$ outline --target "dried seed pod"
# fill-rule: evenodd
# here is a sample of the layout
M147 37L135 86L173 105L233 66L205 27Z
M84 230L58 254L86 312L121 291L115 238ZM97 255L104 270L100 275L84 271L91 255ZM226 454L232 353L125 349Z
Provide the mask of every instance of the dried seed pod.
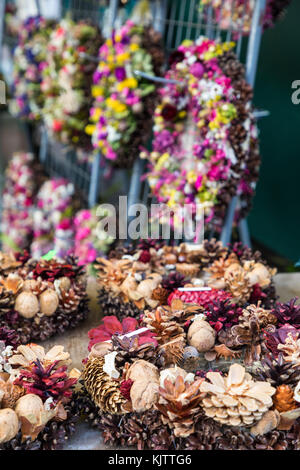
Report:
M16 300L15 305L15 310L23 317L28 319L32 318L38 313L40 308L39 305L38 299L34 294L30 292L24 291L19 294Z
M192 322L192 324L189 328L188 333L188 341L189 345L194 347L200 352L206 352L210 350L214 346L216 334L214 329L210 326L208 322L200 319L198 321L197 319Z
M9 441L14 438L17 434L19 429L19 421L16 412L11 409L3 409L1 410L0 411L0 444L2 444Z
M42 313L47 316L52 316L56 311L58 307L59 303L59 299L57 294L54 290L50 289L48 289L42 293L39 298L40 304L41 313Z

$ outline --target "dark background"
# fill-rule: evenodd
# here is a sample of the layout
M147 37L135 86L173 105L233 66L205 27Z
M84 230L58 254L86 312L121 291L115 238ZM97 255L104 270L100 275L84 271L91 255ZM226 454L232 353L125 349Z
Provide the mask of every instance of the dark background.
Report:
M255 103L257 107L267 109L271 113L270 117L261 119L259 125L260 131L262 162L260 177L254 202L254 206L249 218L251 234L256 240L294 262L300 258L300 200L299 196L300 180L300 105L294 105L291 100L292 90L291 85L294 80L300 80L300 0L293 0L283 19L277 23L275 28L266 31L263 36L255 89Z

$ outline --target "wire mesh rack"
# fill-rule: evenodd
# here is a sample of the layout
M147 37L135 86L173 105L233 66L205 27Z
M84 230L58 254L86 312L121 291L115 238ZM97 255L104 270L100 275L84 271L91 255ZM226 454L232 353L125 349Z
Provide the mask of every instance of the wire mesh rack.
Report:
M237 28L232 18L234 9L241 0L232 0L232 14L226 28L222 30L215 11L210 4L200 8L200 0L149 0L153 19L153 27L162 34L165 44L166 54L177 48L184 39L194 39L201 35L205 35L209 38L235 42L235 51L240 60L245 64L247 81L253 86L255 81L262 31L262 18L266 5L266 0L256 0L250 24L249 36L244 34L244 25L246 18L242 16ZM104 168L99 151L95 156L92 163L81 163L80 158L76 151L59 145L50 141L45 127L41 128L40 159L51 176L64 176L73 182L83 195L89 206L94 206L98 199ZM120 16L124 19L136 4L135 0L124 2L117 0L61 0L61 13L63 17L68 16L77 21L81 19L89 19L106 30L106 37L118 22ZM148 201L149 192L147 183L141 183L141 177L145 170L145 162L137 158L132 173L128 197L128 207L135 203ZM221 237L224 244L230 241L235 210L240 201L234 197L229 208ZM250 246L250 239L246 222L242 221L239 228L241 239ZM224 8L225 0L220 0L219 16ZM0 0L0 15L5 6L5 0ZM3 39L3 21L0 30L0 46ZM37 10L41 11L41 0L36 0Z
M262 33L262 20L266 5L266 0L256 0L249 26L249 35L244 34L246 18L246 1L245 9L237 27L233 19L235 8L240 4L240 0L232 0L232 9L226 29L222 29L215 11L211 5L205 5L200 8L199 0L153 0L151 4L154 26L164 37L167 55L181 44L184 39L194 39L202 35L212 39L223 41L233 41L235 45L235 52L238 58L245 64L246 78L249 84L254 86L258 60ZM128 207L141 201L146 202L149 196L147 183L141 183L141 177L145 171L145 161L137 159L134 166L128 201ZM224 244L230 243L235 212L240 203L239 198L234 196L229 206L220 238ZM248 227L246 220L242 220L238 227L240 239L247 245L251 247L251 242ZM221 15L226 3L221 0L219 4L219 15ZM262 117L269 114L264 112L256 112L256 117Z

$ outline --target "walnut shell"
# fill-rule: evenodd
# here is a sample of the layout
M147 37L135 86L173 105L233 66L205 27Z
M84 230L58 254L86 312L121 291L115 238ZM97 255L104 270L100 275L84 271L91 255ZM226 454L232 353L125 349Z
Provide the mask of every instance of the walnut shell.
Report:
M206 352L213 348L215 341L216 334L214 329L210 326L208 322L199 319L192 322L191 326L189 327L187 339L190 346L194 346L198 352Z
M113 347L111 342L99 342L101 343L94 344L91 349L89 356L89 359L97 357L103 357L107 354L112 351Z
M158 391L159 387L159 373L157 367L147 361L139 360L134 362L127 372L126 379L130 379L134 382L130 391L130 395L133 410L137 412L143 412L152 408L154 404L158 402L159 395Z
M39 305L38 298L31 292L24 291L19 294L16 299L15 306L15 310L23 317L28 319L32 318L38 313L40 308Z
M19 422L18 417L15 411L11 409L1 409L0 412L0 444L2 444L7 442L13 439L17 434L19 430Z
M48 289L42 293L39 298L40 303L40 307L41 313L42 313L47 316L52 316L56 311L58 307L59 303L59 299L57 294L54 290L50 289Z

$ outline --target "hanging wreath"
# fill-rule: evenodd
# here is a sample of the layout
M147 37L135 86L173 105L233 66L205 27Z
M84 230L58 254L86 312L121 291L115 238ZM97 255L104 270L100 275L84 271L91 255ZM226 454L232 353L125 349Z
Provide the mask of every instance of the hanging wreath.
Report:
M255 6L255 0L224 0L223 2L219 0L200 0L200 7L202 8L208 5L212 5L215 13L215 17L221 28L222 29L230 29L234 31L241 32L246 35L250 33L252 18ZM284 14L285 8L289 6L291 0L267 0L265 12L263 18L263 28L267 29L274 26L274 25Z
M135 70L157 75L163 62L163 55L160 43L160 35L151 28L136 25L129 20L120 30L113 32L112 37L108 39L100 49L98 67L94 75L94 85L92 91L95 101L90 113L91 124L87 126L86 131L91 136L94 148L100 150L105 158L109 160L117 167L130 167L139 150L141 144L145 145L150 137L149 128L154 108L153 101L153 95L155 91L155 86L145 79L134 74Z
M91 93L92 77L97 65L87 56L96 56L102 41L98 28L86 22L81 22L77 24L70 20L62 20L51 35L47 50L47 63L43 71L43 80L41 86L46 97L43 112L45 121L51 135L56 139L65 144L70 144L87 150L91 149L91 143L85 132L85 128L88 122L91 99Z
M45 66L45 61L47 56L46 49L53 26L53 22L48 21L40 16L28 18L20 27L18 44L15 50L14 55L13 84L13 98L9 104L10 112L15 116L25 118L31 120L39 120L41 117L41 113L44 103L44 96L41 88L42 76L42 71Z
M257 179L260 160L256 127L250 102L252 90L244 78L244 68L237 60L232 50L233 43L220 43L201 37L196 42L186 41L173 54L170 59L170 68L165 77L177 82L165 85L160 91L160 101L154 113L154 139L152 152L142 152L141 157L149 159L150 163L147 177L152 193L160 203L166 203L174 212L174 225L184 218L185 209L196 215L199 206L203 209L205 216L205 223L215 229L221 228L230 199L235 195L239 195L241 206L237 219L245 216L249 211Z

